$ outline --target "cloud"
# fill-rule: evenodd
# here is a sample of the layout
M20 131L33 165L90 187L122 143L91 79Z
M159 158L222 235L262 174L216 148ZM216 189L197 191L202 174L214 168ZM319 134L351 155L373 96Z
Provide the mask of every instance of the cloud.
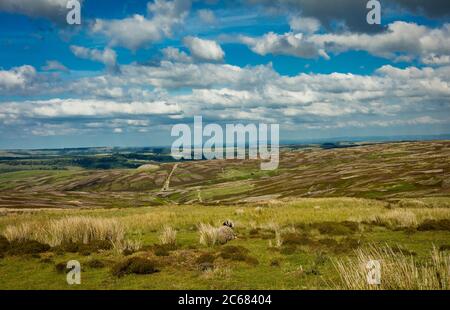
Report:
M433 53L431 53L431 54L422 58L422 62L425 64L430 65L436 65L440 66L443 65L449 65L450 63L450 55L437 55Z
M399 6L404 8L412 12L419 14L424 14L430 17L441 17L450 16L450 2L446 0L435 0L431 1L427 0L413 0L415 1L407 0L394 0L394 3L398 4Z
M101 100L87 99L61 99L37 100L18 102L9 102L0 105L0 111L13 117L25 116L29 118L47 118L88 117L100 118L103 117L110 117L124 115L148 115L171 114L180 112L179 107L175 104L161 101L147 102L118 102Z
M21 130L43 127L35 124L66 124L66 128L106 130L110 132L115 128L126 128L126 132L149 130L159 125L191 121L194 115L202 115L207 122L255 122L278 123L290 130L299 129L314 129L366 127L392 128L396 126L411 127L425 125L435 128L448 128L450 111L450 66L418 68L414 67L400 68L390 65L381 67L372 75L360 75L348 73L314 74L303 73L293 76L281 76L270 65L240 67L219 63L198 62L186 63L164 60L157 66L144 66L136 64L123 65L120 75L105 73L92 77L71 79L69 84L48 88L41 91L54 99L41 100L7 101L0 103L0 128L15 126ZM56 98L57 88L61 94L71 93L72 99Z
M250 37L242 36L237 39L249 47L254 52L261 55L271 54L280 55L290 55L305 58L316 58L320 56L328 60L330 52L336 54L348 51L366 51L372 55L389 59L395 61L404 61L409 62L417 59L426 64L445 64L448 56L450 56L450 24L445 24L439 28L431 28L413 23L409 23L401 21L397 21L388 25L385 32L373 34L365 34L349 32L339 33L318 33L314 34L290 32L283 34L268 33L260 37Z
M192 57L191 57L184 52L179 50L178 48L171 47L167 47L162 50L163 55L166 60L177 62L186 63L190 63L193 61Z
M336 28L336 25L342 24L347 28L352 31L373 33L381 31L383 27L376 25L369 25L366 20L367 11L366 7L367 1L355 0L323 1L305 0L246 0L250 5L260 4L267 8L272 12L277 12L283 14L297 14L306 17L310 17L319 20L321 24L330 29Z
M157 42L166 37L171 37L175 29L181 26L189 12L191 4L189 0L176 0L170 1L156 0L153 2L149 2L147 6L149 17L137 14L127 18L113 20L97 19L91 28L92 32L102 34L110 39L111 44L123 46L132 50L135 50L151 43Z
M197 11L197 13L200 19L204 22L208 24L213 24L216 22L216 18L214 13L212 10L206 9L201 9Z
M225 53L217 42L210 40L202 39L195 37L186 37L183 41L190 51L191 55L196 58L201 60L214 61L222 61L225 55Z
M325 26L329 29L335 29L337 25L343 24L345 29L355 32L374 33L383 31L383 26L373 25L369 25L366 20L366 16L368 12L366 5L368 1L360 0L319 1L309 0L246 0L249 5L260 4L272 12L276 12L282 14L297 14L306 17L311 17L319 20ZM450 2L446 0L387 0L381 1L383 17L391 10L398 10L399 8L421 16L438 17L443 17L450 16Z
M69 70L68 68L58 61L56 60L47 60L45 66L42 66L42 70L47 71L59 71L68 72Z
M37 73L34 67L27 65L18 67L14 67L9 70L0 70L0 91L10 92L24 90L32 86L36 79Z
M404 56L423 58L427 58L430 54L445 55L450 55L450 24L445 24L440 28L435 29L413 23L398 21L389 24L386 32L371 35L365 34L346 33L340 34L320 34L311 36L310 41L329 50L336 52L341 52L349 50L359 50L366 51L374 55L394 60L398 57Z
M2 0L0 3L0 11L4 11L10 13L16 13L26 15L32 17L41 17L46 18L59 23L62 23L66 21L66 17L68 10L66 7L68 0ZM84 0L80 0L81 4Z
M320 28L321 26L320 21L314 18L304 17L298 16L294 16L290 18L289 23L291 30L295 32L309 33L313 33L317 32Z
M110 49L111 48L106 48L102 51L103 50L85 48L80 46L72 45L70 48L73 54L79 58L88 59L94 61L100 62L106 65L107 67L112 68L116 67L117 56L114 50Z
M239 36L239 41L248 46L254 52L260 55L274 54L275 55L290 55L305 58L315 58L322 57L329 60L329 57L323 48L322 48L317 44L310 41L308 37L301 33L295 34L291 32L281 35L270 32L260 37L256 38L245 36Z

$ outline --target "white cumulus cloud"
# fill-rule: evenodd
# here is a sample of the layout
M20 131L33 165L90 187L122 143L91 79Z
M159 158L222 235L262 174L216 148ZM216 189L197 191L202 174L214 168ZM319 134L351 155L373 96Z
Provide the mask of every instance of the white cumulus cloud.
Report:
M104 64L109 67L113 67L116 66L117 55L116 55L115 51L109 48L105 48L104 50L92 49L74 45L69 47L74 55L80 58L87 59L103 63Z
M212 40L201 39L197 37L186 37L183 41L184 43L189 49L192 55L193 56L198 59L210 61L220 61L224 59L225 54L220 45L216 42Z
M123 46L130 49L135 50L148 44L162 40L163 38L172 36L174 30L178 27L182 25L189 12L191 4L189 0L175 0L171 1L159 0L153 2L149 2L147 6L149 15L148 17L138 14L122 19L109 20L103 19L97 19L92 27L92 32L102 34L109 38L112 44Z

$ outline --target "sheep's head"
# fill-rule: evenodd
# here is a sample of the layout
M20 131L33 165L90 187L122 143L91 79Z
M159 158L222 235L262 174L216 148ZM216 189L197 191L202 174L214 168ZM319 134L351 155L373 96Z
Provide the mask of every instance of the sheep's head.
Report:
M233 228L234 226L233 222L229 220L226 220L223 224L223 226L227 226L228 227Z

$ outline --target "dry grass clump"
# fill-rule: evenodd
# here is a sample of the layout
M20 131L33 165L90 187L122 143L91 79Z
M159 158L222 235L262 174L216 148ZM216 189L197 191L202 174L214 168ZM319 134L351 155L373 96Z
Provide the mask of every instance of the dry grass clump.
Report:
M51 221L50 222L47 228L43 228L47 231L44 237L48 239L47 243L53 246L66 242L89 244L90 242L98 240L105 240L116 244L123 242L125 234L125 228L120 222L114 219L110 219L86 217L80 217L69 217Z
M93 242L104 241L110 242L114 247L119 248L131 246L125 239L125 227L119 221L114 219L97 218L91 217L78 216L74 217L68 217L56 220L52 220L39 224L33 222L7 226L2 234L10 241L16 241L35 240L53 247L65 244L89 244Z
M200 236L200 241L199 239L200 244L207 246L213 246L217 243L218 239L219 232L217 228L209 224L201 223L198 225L198 229Z
M29 240L34 240L36 239L36 235L39 229L37 225L33 223L20 223L22 224L14 225L10 225L5 228L3 232L3 236L10 242L14 241L21 242Z
M397 205L401 208L426 208L431 207L430 205L425 202L421 200L415 199L402 199L398 201Z
M440 252L435 247L431 252L431 256L428 262L419 264L412 255L405 255L402 251L394 250L388 246L380 246L372 245L366 248L355 250L356 258L349 258L335 261L334 264L336 269L339 274L341 282L339 288L355 290L371 290L375 289L394 290L446 290L450 289L450 255ZM367 280L368 270L365 265L371 260L376 260L380 262L381 268L381 285L370 285Z
M385 226L391 228L399 228L416 227L418 223L416 214L411 211L404 209L393 209L385 213L377 215L375 217L372 221L378 225Z
M171 227L169 226L165 226L162 231L159 237L160 242L162 245L166 245L175 246L176 244L177 231Z

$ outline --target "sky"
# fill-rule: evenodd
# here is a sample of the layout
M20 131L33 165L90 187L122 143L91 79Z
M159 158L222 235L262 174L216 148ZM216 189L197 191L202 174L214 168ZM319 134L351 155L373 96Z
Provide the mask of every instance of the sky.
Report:
M450 0L381 0L381 25L367 24L367 0L316 1L310 0L148 0L81 0L81 25L69 25L66 21L68 0L0 0L0 149L105 146L168 146L177 138L169 136L174 124L193 124L193 116L202 116L204 123L280 124L280 141L297 141L343 137L437 135L450 134Z

